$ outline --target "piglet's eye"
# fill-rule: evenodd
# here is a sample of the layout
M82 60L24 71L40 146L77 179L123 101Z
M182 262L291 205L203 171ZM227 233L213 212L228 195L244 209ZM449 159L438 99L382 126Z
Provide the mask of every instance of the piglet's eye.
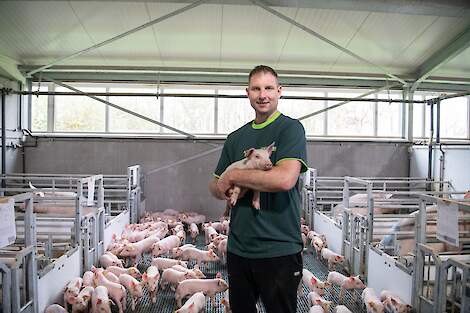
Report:
M254 156L258 159L261 157L258 155Z

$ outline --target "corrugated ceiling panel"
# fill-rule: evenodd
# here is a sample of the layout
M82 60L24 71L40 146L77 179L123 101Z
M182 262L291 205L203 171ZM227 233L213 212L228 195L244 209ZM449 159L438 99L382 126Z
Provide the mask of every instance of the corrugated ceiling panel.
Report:
M280 56L289 32L290 24L286 23L259 7L247 6L223 5L223 29L221 50L222 60L221 58L222 66L229 67L238 67L250 68L258 64L276 64ZM281 11L288 16L293 18L297 8L286 8Z
M413 52L412 56L415 57L410 61L413 67L417 67L430 57L437 51L445 48L448 44L452 40L469 25L469 21L463 18L459 18L439 17L420 37L415 40L408 50Z
M84 21L85 27L92 35L95 42L100 42L130 30L174 11L184 6L183 4L147 3L128 3L118 2L113 4L112 9L104 1L92 4L79 2L73 5L78 8L80 14L80 18ZM113 65L141 65L168 66L165 62L166 57L163 51L165 49L164 36L160 28L167 24L173 24L169 29L172 35L179 32L186 33L179 25L184 17L189 11L187 11L144 29L118 40L99 49L101 54L106 58L108 64ZM174 43L183 42L184 40L175 39ZM96 14L93 12L101 12L101 14Z
M415 56L416 51L409 48L422 32L426 30L434 21L436 17L428 16L417 16L383 13L371 13L347 48L362 57L395 73L407 73L411 64L409 60ZM351 66L356 64L361 66L361 70L366 69L366 71L380 72L380 70L372 67L343 53L332 70L351 70Z
M1 29L1 36L6 36L10 38L8 42L5 46L12 50L10 53L12 57L26 64L37 64L45 62L49 62L58 58L63 57L90 46L92 43L89 36L85 33L78 19L76 18L67 2L24 2L1 4L2 8L1 12L4 17L3 21L7 20L7 25ZM96 54L96 52L91 52L91 54Z
M217 62L219 57L220 44L221 14L220 5L204 5L192 9L165 21L155 26L158 37L161 52L165 65L172 66L200 66L204 65L214 66L218 66Z
M290 69L303 70L329 70L339 56L340 52L337 48L298 28L293 26L292 30L283 52L281 59L280 65ZM363 20L367 17L368 13L339 11L316 9L302 9L297 13L296 21L334 42L342 46L346 45L349 40L353 37Z

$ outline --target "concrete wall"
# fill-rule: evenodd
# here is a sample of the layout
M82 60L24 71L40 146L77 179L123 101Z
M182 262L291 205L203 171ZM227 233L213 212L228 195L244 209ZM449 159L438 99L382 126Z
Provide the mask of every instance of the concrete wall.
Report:
M465 146L443 146L442 150L444 151L444 180L450 180L456 191L463 191L470 190L470 145ZM425 146L413 146L411 150L410 169L410 176L423 176L427 177L428 173L428 148ZM433 149L433 176L438 180L440 173L440 161L441 151L438 149Z
M157 211L170 208L180 210L194 210L213 218L218 217L223 210L224 202L213 199L206 188L218 160L221 149L200 158L155 172L155 170L181 160L193 157L215 148L206 143L177 140L137 139L95 139L43 138L38 140L37 148L26 148L26 173L81 173L125 174L127 165L142 164L145 175L145 193L147 210ZM320 176L342 176L346 175L365 176L408 176L409 170L408 144L348 142L308 142L308 166L318 168ZM209 142L220 147L224 142L219 140Z

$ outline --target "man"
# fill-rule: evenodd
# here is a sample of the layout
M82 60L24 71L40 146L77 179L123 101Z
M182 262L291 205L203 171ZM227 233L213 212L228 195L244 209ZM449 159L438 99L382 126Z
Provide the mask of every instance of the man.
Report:
M209 189L213 196L219 199L228 199L227 191L234 185L261 191L261 209L257 210L251 205L252 192L249 191L240 198L231 210L230 232L228 242L227 266L230 289L230 304L234 313L256 313L256 302L260 296L268 313L295 313L297 304L296 292L302 273L302 243L300 229L300 197L297 187L299 174L307 169L306 162L306 145L305 132L300 122L283 115L277 111L278 101L281 95L282 88L279 84L276 71L267 66L259 65L249 73L249 85L246 91L252 107L255 111L255 119L232 133L228 136L217 167L214 174L215 178L209 183ZM243 152L251 148L266 147L275 141L275 148L270 158L274 166L269 171L240 169L228 170L220 180L220 176L230 164L243 158Z

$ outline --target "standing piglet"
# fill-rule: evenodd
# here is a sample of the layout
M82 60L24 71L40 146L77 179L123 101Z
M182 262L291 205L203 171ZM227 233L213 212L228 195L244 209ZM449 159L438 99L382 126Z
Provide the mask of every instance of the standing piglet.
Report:
M94 292L94 288L90 286L88 286L83 289L80 292L74 304L72 304L72 313L79 313L83 312L84 313L88 313L89 309L89 304L91 304L91 300L93 292Z
M103 286L107 288L110 298L114 300L119 309L119 313L123 313L126 307L126 290L121 284L112 282L106 278L104 274L102 269L95 269L95 282L97 286Z
M221 300L221 303L224 307L224 313L232 313L231 306L230 308L229 293L229 289L228 289L224 292L224 296Z
M151 297L152 303L156 303L156 291L157 293L160 278L160 274L158 268L152 265L148 267L146 272L142 275L142 281L147 284L148 289Z
M104 273L103 274L106 278L107 279L112 282L120 284L119 280L118 276L111 272L107 270L106 270L102 272Z
M44 313L67 313L67 310L65 308L58 304L51 304L45 309Z
M170 254L172 258L176 258L179 259L183 251L190 247L194 248L197 247L192 244L186 244L184 245L179 247L173 248L170 250Z
M175 311L175 313L197 313L205 309L206 298L204 294L201 292L197 292L191 296L181 308Z
M324 282L319 279L312 273L308 270L304 268L302 271L302 282L307 286L310 291L314 291L318 293L320 295L324 295L325 291L323 290L331 285L329 282ZM299 294L301 290L302 283L299 283Z
M311 243L311 244L314 248L315 249L317 258L320 259L320 255L322 255L322 251L325 247L326 249L326 244L321 238L317 236L313 236ZM340 261L338 258L338 262Z
M111 265L116 266L123 267L123 265L122 260L121 260L114 254L110 251L106 251L103 255L105 255L107 256L114 261L115 264L111 264Z
M199 230L197 224L193 223L191 223L189 228L190 232L190 235L192 239L192 240L193 245L196 241L196 239L199 234Z
M365 288L362 293L362 300L366 307L368 313L384 313L384 307L382 303L378 297L376 295L374 289L370 288Z
M175 265L170 268L181 272L187 273L185 272L192 272L190 273L194 274L195 278L199 278L199 279L203 278L207 278L206 277L196 264L193 269L189 269L184 267L180 265Z
M328 269L330 270L335 269L332 267L334 267L339 263L343 263L344 261L344 256L342 256L333 252L333 251L327 248L323 248L322 250L321 248L321 256L328 261Z
M152 266L156 266L158 269L163 270L167 268L169 268L175 265L180 265L187 268L188 265L186 264L189 262L184 261L171 259L169 258L158 257L152 259L151 264Z
M219 255L223 263L227 263L226 262L227 249L228 239L224 239L220 241L218 246L217 249Z
M154 243L152 247L152 255L155 257L169 253L172 248L180 247L181 241L180 237L179 237L175 235L171 235L169 236L164 238L158 242Z
M99 286L94 289L94 291L92 295L92 313L111 313L111 303L113 303L113 301L109 299L108 295L108 291L106 287L102 286Z
M211 250L205 251L207 250L201 250L193 247L189 247L187 248L181 252L180 258L183 260L195 260L198 266L199 266L201 262L213 262L218 261L220 260L218 256Z
M83 279L79 277L72 279L66 286L64 293L64 307L68 312L68 305L70 304L72 305L75 301L77 296L78 296L83 283Z
M226 235L230 234L229 233L230 225L230 221L225 219L222 222L223 228L222 233Z
M325 311L321 305L312 305L314 306L310 307L309 312L310 313L324 313Z
M340 273L333 271L334 272L329 272L327 280L330 284L335 285L337 285L341 287L339 296L339 300L341 301L343 296L345 288L346 289L361 289L366 287L363 282L359 279L359 276L353 276L347 277L343 275Z
M336 305L334 312L337 313L352 313L346 306L342 305L338 305L337 307Z
M83 287L85 287L89 286L96 287L94 283L94 273L90 271L86 271L83 275Z
M106 268L106 271L112 272L114 274L118 277L122 274L128 274L135 278L140 278L141 276L141 274L139 270L135 267L123 268L115 266L110 266Z
M143 296L142 283L136 280L135 278L128 274L122 274L119 276L119 280L120 284L124 286L127 290L131 296L132 303L131 305L132 311L135 311L135 307L136 299L140 298Z
M316 292L314 291L313 291L308 294L308 297L312 306L320 305L325 311L329 311L329 309L332 303L332 301L327 301Z
M135 266L139 261L142 254L148 252L152 249L153 245L159 243L160 239L157 235L153 235L149 237L137 242L124 244L123 248L120 253L121 256L131 259L133 265Z
M176 287L180 282L185 280L188 279L197 279L197 278L196 274L189 270L185 272L179 271L175 269L171 268L169 268L164 270L161 276L160 283L160 285L162 289L166 288L167 285L170 285L170 289L175 292Z
M389 312L396 313L407 313L411 311L412 307L411 305L407 304L396 295L391 292L392 291L387 290L383 290L380 294L380 299Z
M245 158L241 160L234 162L225 170L220 177L221 179L227 171L233 169L250 169L269 170L273 167L272 163L269 159L272 153L275 144L274 142L266 148L257 149L253 148L248 149L244 153ZM241 192L241 188L238 186L234 186L231 190L230 201L229 199L230 207L227 206L224 216L229 216L229 211L231 207L235 206L238 199L238 197ZM260 209L260 192L253 189L253 195L252 204L255 209Z
M211 298L211 302L214 307L215 303L215 294L219 292L223 292L228 289L228 285L223 279L219 278L213 279L190 279L182 281L178 286L175 293L175 298L177 302L177 306L181 308L183 298L187 296L195 293L200 291Z

